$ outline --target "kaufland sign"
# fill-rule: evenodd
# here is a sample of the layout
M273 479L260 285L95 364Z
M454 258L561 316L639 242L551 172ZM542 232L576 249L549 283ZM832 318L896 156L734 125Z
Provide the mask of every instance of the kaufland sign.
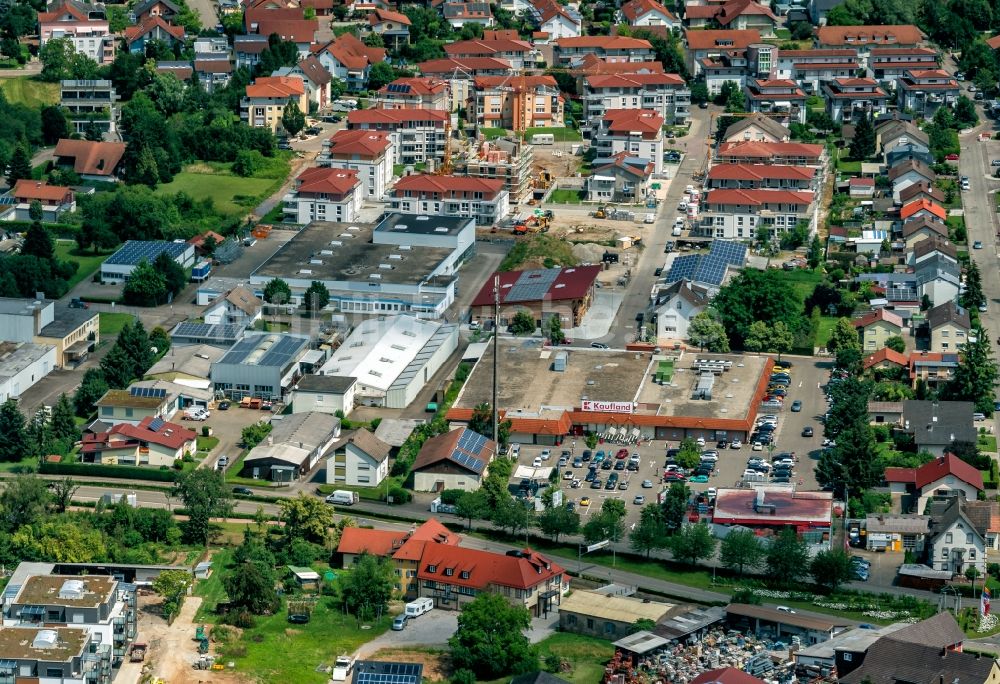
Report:
M633 413L634 407L633 402L607 402L584 400L582 403L582 410L592 412L624 413L629 414Z

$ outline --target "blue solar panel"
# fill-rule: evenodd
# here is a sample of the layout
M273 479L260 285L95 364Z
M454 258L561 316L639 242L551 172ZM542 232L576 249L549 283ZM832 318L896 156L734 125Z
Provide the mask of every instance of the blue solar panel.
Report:
M158 417L156 417L148 424L148 429L154 432L156 432L160 429L165 425L165 421Z
M129 390L132 397L141 397L166 398L166 389L147 387L130 387Z
M129 240L110 257L105 262L106 264L121 265L138 265L143 259L151 264L162 252L166 252L170 257L176 259L192 246L184 242L178 243L166 241L151 241Z
M717 285L721 284L725 276L728 265L725 261L718 257L709 254L701 259L695 274L694 280L698 282L715 284Z
M742 267L746 261L747 248L745 244L738 242L726 240L714 240L711 244L710 251L710 255L721 258L729 265Z
M683 279L692 280L699 262L701 258L700 255L683 255L675 259L667 275L667 282L675 282Z
M386 662L365 661L355 666L354 679L355 684L420 684L422 677L422 666L418 664Z
M477 473L481 471L484 465L482 461L456 448L452 453L451 457L453 461Z

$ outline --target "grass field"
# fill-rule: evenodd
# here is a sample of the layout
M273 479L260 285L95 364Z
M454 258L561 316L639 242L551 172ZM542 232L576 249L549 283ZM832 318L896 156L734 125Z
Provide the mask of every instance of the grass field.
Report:
M57 240L55 248L55 257L62 261L71 261L78 264L78 270L69 281L70 290L81 282L91 277L97 270L110 253L94 255L91 251L80 253L77 248L75 241L69 240Z
M573 668L571 672L559 674L570 682L581 684L589 684L601 681L605 664L614 656L614 648L610 642L595 638L569 633L555 633L537 644L543 661L546 654L552 653L571 663Z
M811 294L816 285L822 281L822 275L820 272L811 270L798 269L791 271L777 271L781 280L793 289L800 303L804 303L805 299Z
M134 315L126 313L117 313L101 312L99 315L99 331L101 336L118 335L125 324L135 319Z
M524 135L527 142L530 143L532 136L536 134L553 134L555 142L581 141L582 139L579 130L568 127L556 128L536 127L526 129Z
M505 136L509 132L505 129L492 127L479 127L478 132L482 134L485 139L491 139Z
M60 83L46 83L27 76L0 79L0 88L8 102L23 104L29 107L38 108L49 105L58 104L60 96Z
M214 202L216 209L223 213L236 215L247 213L281 185L281 180L264 178L245 178L219 173L197 173L185 171L176 175L171 183L159 185L155 192L159 194L175 194L179 192L185 192L196 200L211 198Z
M549 198L548 202L552 203L569 204L580 204L584 196L582 192L578 190L570 188L554 189Z
M814 343L814 346L821 347L826 347L833 329L838 319L834 317L825 316L820 318L820 323Z
M533 234L518 241L503 260L499 268L500 271L509 271L524 267L526 263L534 264L540 261L545 268L557 266L575 266L579 261L573 254L571 244L567 242L545 234Z

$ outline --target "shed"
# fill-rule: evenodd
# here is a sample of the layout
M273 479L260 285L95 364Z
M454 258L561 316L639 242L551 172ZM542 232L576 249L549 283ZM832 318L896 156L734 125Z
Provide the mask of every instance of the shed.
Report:
M648 631L638 631L613 643L616 649L639 656L643 656L659 650L669 645L669 641Z
M308 590L318 590L320 579L319 573L307 567L288 565L288 571L295 580L300 588Z

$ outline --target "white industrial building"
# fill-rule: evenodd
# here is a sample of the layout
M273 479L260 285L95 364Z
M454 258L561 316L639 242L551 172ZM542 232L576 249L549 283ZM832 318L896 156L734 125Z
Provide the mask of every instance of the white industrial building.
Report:
M135 268L143 261L152 264L161 253L165 252L176 262L186 269L193 266L195 259L195 249L193 245L183 241L166 241L160 240L152 241L128 240L101 265L100 276L102 282L121 282L127 280Z
M359 325L320 370L320 374L355 378L354 401L359 404L392 408L404 408L410 405L420 391L458 347L458 326L427 321L408 315L398 315L384 318L366 320Z
M344 416L349 415L354 407L354 399L357 380L353 377L334 375L305 375L299 381L291 393L289 399L293 414L311 411L334 414L340 410Z
M246 397L280 400L285 390L291 387L300 372L299 361L309 347L309 337L287 334L265 334L250 334L236 342L222 358L211 364L210 376L215 389L236 400Z
M0 345L0 404L10 398L16 399L55 368L57 363L56 346L30 343L21 343L2 341Z

